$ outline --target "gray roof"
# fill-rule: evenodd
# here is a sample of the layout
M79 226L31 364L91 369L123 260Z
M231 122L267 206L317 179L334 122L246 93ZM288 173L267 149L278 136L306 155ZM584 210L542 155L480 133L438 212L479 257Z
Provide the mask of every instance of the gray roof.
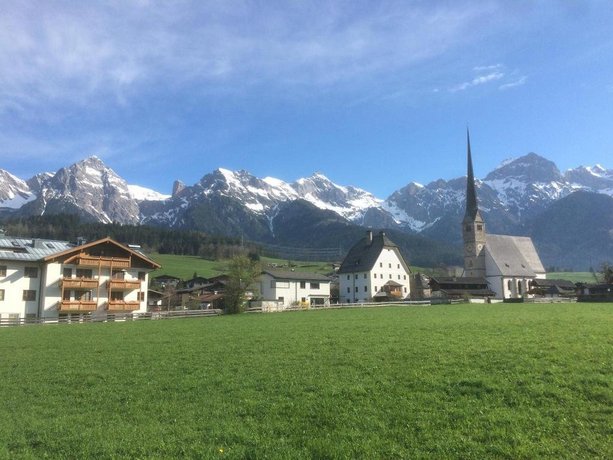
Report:
M262 274L267 274L271 276L276 279L298 280L305 281L324 281L329 282L332 280L327 276L315 273L285 270L264 270Z
M396 250L404 269L408 272L410 271L396 244L389 239L384 232L380 232L372 237L372 241L369 235L363 238L351 248L338 271L339 274L347 273L366 272L372 270L379 256L384 248Z
M533 244L531 238L527 237L500 235L494 235L488 234L486 237L486 249L503 276L520 276L533 277L538 273L546 273Z
M65 241L25 238L3 237L0 240L0 260L23 261L41 261L46 257L64 251L73 247L71 243Z

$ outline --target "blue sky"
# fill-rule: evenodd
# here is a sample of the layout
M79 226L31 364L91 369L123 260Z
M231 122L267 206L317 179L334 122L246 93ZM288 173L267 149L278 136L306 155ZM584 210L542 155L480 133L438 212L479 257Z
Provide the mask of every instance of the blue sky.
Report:
M52 171L94 154L130 182L168 193L175 178L191 184L218 167L247 170L260 177L272 176L289 181L320 171L337 183L365 188L383 199L412 180L423 183L465 174L465 128L470 126L476 176L482 177L502 161L534 151L554 161L561 169L599 163L610 168L613 149L613 10L609 1L474 1L228 1L20 1L0 0L0 167L24 179L40 171Z

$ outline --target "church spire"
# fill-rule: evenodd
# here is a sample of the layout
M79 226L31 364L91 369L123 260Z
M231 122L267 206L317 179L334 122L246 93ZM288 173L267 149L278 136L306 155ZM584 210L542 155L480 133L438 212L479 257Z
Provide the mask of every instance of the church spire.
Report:
M478 213L478 208L475 187L474 175L473 171L471 151L469 131L467 127L467 176L466 199L466 208L464 220L474 221Z

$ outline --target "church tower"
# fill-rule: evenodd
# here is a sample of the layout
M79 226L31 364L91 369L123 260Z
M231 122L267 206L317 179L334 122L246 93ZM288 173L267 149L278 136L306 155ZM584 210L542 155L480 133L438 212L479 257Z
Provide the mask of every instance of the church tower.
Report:
M462 223L462 231L464 247L464 277L480 277L484 278L486 276L485 263L485 251L484 249L486 241L485 225L478 208L472 162L469 132L467 128L467 176L466 199L466 208L464 217Z

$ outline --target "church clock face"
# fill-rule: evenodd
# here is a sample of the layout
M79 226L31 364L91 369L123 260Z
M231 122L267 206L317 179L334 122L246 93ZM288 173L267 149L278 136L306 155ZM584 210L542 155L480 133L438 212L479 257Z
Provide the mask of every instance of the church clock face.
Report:
M480 251L482 250L483 246L482 244L478 244L477 246L477 250Z

